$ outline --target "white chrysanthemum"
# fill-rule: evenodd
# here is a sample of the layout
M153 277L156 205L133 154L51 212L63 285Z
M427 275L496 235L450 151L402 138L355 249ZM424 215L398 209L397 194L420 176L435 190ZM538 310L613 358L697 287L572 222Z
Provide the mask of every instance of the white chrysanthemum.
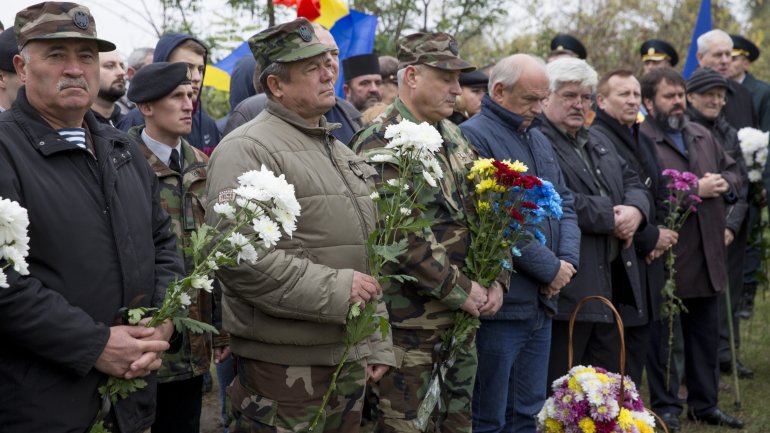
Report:
M751 182L757 182L762 180L762 172L757 169L753 169L748 171L748 177Z
M376 191L375 191L371 193L369 197L374 201L376 201L380 199L380 196L378 192Z
M419 147L424 153L426 151L432 154L440 150L443 140L436 128L426 122L423 122L415 128L412 138L418 148Z
M386 154L377 154L370 156L369 159L372 162L379 163L392 162L396 162L394 157L392 155Z
M226 240L232 245L234 249L239 250L244 246L249 244L248 238L242 234L237 232L233 232Z
M276 207L272 209L271 208L271 212L283 229L286 234L291 238L293 233L296 229L296 218L291 212L286 209L282 207Z
M434 178L439 179L443 178L443 171L437 159L433 157L424 158L420 160L425 170L427 170Z
M252 221L252 227L259 236L266 248L270 248L277 243L281 236L280 230L277 224L270 218L263 216L264 217L257 218Z
M209 259L207 262L207 266L212 270L218 270L219 268L219 267L214 259Z
M179 301L181 305L185 306L185 307L190 305L191 304L191 300L190 296L186 293L180 293L179 297Z
M399 210L402 215L407 216L411 214L411 210L405 207L401 207Z
M246 244L248 245L243 246L237 256L237 264L242 260L252 265L256 264L258 258L258 254L254 246L250 244Z
M196 276L192 278L191 285L194 288L205 291L209 293L213 292L213 280L208 278L205 276Z
M28 252L28 245L22 245L21 242L12 245L8 245L0 247L0 257L3 257L9 261L14 266L12 266L15 271L22 275L29 275L28 265L25 259ZM23 252L19 248L19 247L25 248Z
M422 174L427 184L434 188L437 187L437 183L433 176L427 171L423 171Z
M230 220L234 219L236 210L233 206L228 203L218 203L213 206L214 212L223 218Z
M396 187L397 185L398 187L399 181L396 179L388 179L386 182L388 185Z
M242 199L261 201L266 202L272 199L277 207L283 208L287 212L297 217L300 212L300 205L296 199L294 187L286 181L284 174L277 176L264 165L262 165L259 171L253 170L247 172L238 177L239 187L234 190L236 196ZM236 200L237 204L242 207L248 205L242 200ZM252 206L247 206L252 211L257 210Z
M27 229L29 222L27 211L16 202L8 199L0 199L0 245L14 245L18 243L22 243L26 244L28 242L27 233ZM27 242L23 242L26 238Z

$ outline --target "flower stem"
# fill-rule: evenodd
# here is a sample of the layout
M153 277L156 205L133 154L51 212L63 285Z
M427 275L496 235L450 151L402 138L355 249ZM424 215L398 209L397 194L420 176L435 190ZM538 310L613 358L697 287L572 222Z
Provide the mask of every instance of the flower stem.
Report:
M330 398L332 393L336 391L336 382L343 366L349 355L351 346L350 344L346 344L345 349L337 366L331 378L330 385L324 395L320 406L308 430L309 432L313 432L325 410L325 408Z

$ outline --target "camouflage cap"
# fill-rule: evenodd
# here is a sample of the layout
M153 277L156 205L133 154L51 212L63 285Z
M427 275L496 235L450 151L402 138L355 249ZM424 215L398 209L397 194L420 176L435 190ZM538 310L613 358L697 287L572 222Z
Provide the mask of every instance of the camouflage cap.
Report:
M318 39L310 22L303 17L296 20L269 28L251 37L248 42L252 52L259 66L263 70L271 64L276 62L285 63L306 59L333 50Z
M403 38L399 41L398 52L399 70L409 65L423 64L445 70L458 70L464 72L469 72L477 69L460 58L458 45L454 37L446 33L414 33Z
M88 8L75 3L67 2L45 2L30 6L20 11L16 15L14 27L18 46L20 51L29 41L35 40L56 39L88 39L96 41L100 52L114 51L116 47L113 43L97 38L96 28L94 19Z

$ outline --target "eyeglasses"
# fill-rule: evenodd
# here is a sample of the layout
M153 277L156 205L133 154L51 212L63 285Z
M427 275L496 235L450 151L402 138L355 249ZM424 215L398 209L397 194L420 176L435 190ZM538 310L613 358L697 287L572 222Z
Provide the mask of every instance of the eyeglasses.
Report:
M589 105L592 99L591 94L579 94L570 92L566 92L562 94L557 92L557 95L566 103L570 105L574 105L579 101L584 105Z

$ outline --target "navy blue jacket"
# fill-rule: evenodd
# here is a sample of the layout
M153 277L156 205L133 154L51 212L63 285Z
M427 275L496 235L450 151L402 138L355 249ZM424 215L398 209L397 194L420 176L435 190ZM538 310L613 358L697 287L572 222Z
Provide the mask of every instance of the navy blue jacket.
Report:
M210 155L212 150L220 141L221 135L216 123L202 108L202 92L201 92L195 105L192 124L192 131L185 138L192 145ZM170 33L161 37L156 45L154 55L153 62L162 62L167 61L172 51L179 45L188 40L193 40L205 47L205 44L199 40L189 35L177 33ZM118 123L117 127L125 132L134 126L145 124L144 119L136 106ZM203 63L207 65L207 53Z
M519 247L523 256L514 259L514 271L510 278L508 292L505 296L503 306L490 320L521 320L533 317L538 308L544 308L549 315L556 314L557 296L549 299L542 295L540 289L547 286L552 282L560 267L560 260L565 260L577 268L579 262L580 234L575 213L573 196L565 184L561 170L549 141L537 128L539 120L535 119L525 131L519 131L523 118L507 110L485 95L482 101L480 112L460 125L461 130L475 147L480 155L487 158L519 160L529 167L529 173L551 182L562 198L563 214L561 220L545 219L540 228L546 238L546 244L542 246L536 238Z

